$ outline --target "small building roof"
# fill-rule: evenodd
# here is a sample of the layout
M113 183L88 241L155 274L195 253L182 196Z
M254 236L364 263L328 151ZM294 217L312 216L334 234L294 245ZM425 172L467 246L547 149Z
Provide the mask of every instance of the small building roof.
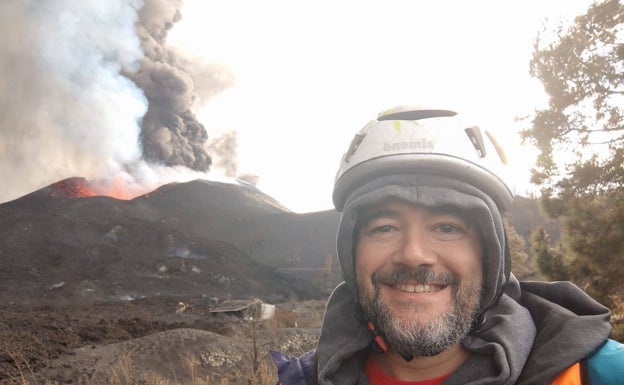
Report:
M235 312L244 310L248 308L253 305L262 304L262 300L256 298L256 299L231 300L226 300L221 303L213 308L209 311L210 313L227 312Z

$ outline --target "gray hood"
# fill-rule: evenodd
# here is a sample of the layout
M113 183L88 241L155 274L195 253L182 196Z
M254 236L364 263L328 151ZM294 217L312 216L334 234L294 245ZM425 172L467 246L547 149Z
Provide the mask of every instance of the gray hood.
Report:
M486 312L483 323L466 338L462 345L473 353L469 361L454 373L445 383L455 385L459 384L484 385L515 384L522 371L531 350L536 331L528 309L522 307L517 301L520 296L520 287L512 274L510 284L506 286L505 291L496 304ZM318 384L323 385L343 385L347 384L370 385L362 374L362 368L373 339L372 334L360 320L357 314L357 305L344 282L334 290L329 300L322 327L317 350L318 368Z
M337 252L346 285L356 299L357 297L353 250L354 231L360 210L364 207L380 202L391 197L432 208L443 207L454 207L466 214L476 223L482 238L484 252L483 261L484 289L479 316L483 315L484 311L495 303L502 293L509 280L511 262L507 247L502 217L495 203L481 191L468 184L444 177L429 175L393 175L376 179L364 185L350 194L343 210L337 235Z

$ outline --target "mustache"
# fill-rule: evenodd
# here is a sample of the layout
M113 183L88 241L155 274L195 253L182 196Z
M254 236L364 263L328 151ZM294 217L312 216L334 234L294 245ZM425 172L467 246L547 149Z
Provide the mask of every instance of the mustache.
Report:
M387 271L379 271L372 274L372 281L375 286L379 284L391 285L395 285L403 283L431 284L457 286L459 282L458 278L455 274L449 273L438 273L427 267L422 267L414 269L410 268L402 267Z

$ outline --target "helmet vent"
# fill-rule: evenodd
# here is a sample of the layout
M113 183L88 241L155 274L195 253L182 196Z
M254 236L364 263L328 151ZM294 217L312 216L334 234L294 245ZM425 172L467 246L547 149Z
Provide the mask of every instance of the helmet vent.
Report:
M479 157L482 158L486 156L486 151L484 142L479 127L475 126L464 129L469 138L471 142L477 151Z
M441 117L450 117L456 115L457 113L453 111L445 110L405 110L401 111L391 110L381 114L380 115L377 120L379 121L392 120L418 120L430 118Z
M363 141L366 134L362 132L361 132L357 134L356 134L352 141L350 146L347 152L344 157L344 163L348 163L352 155L354 155L359 146L362 142Z

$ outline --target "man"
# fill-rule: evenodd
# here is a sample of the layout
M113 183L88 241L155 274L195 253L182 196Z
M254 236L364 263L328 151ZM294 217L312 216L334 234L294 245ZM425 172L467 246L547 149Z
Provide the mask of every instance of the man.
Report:
M282 385L419 384L624 384L624 345L608 339L610 311L596 302L571 283L518 282L510 271L510 258L502 217L514 198L502 178L504 154L490 134L460 122L455 111L427 110L400 107L383 112L356 135L344 156L336 178L333 196L336 209L342 213L337 236L337 249L344 280L333 292L328 302L317 349L295 359L272 351Z

